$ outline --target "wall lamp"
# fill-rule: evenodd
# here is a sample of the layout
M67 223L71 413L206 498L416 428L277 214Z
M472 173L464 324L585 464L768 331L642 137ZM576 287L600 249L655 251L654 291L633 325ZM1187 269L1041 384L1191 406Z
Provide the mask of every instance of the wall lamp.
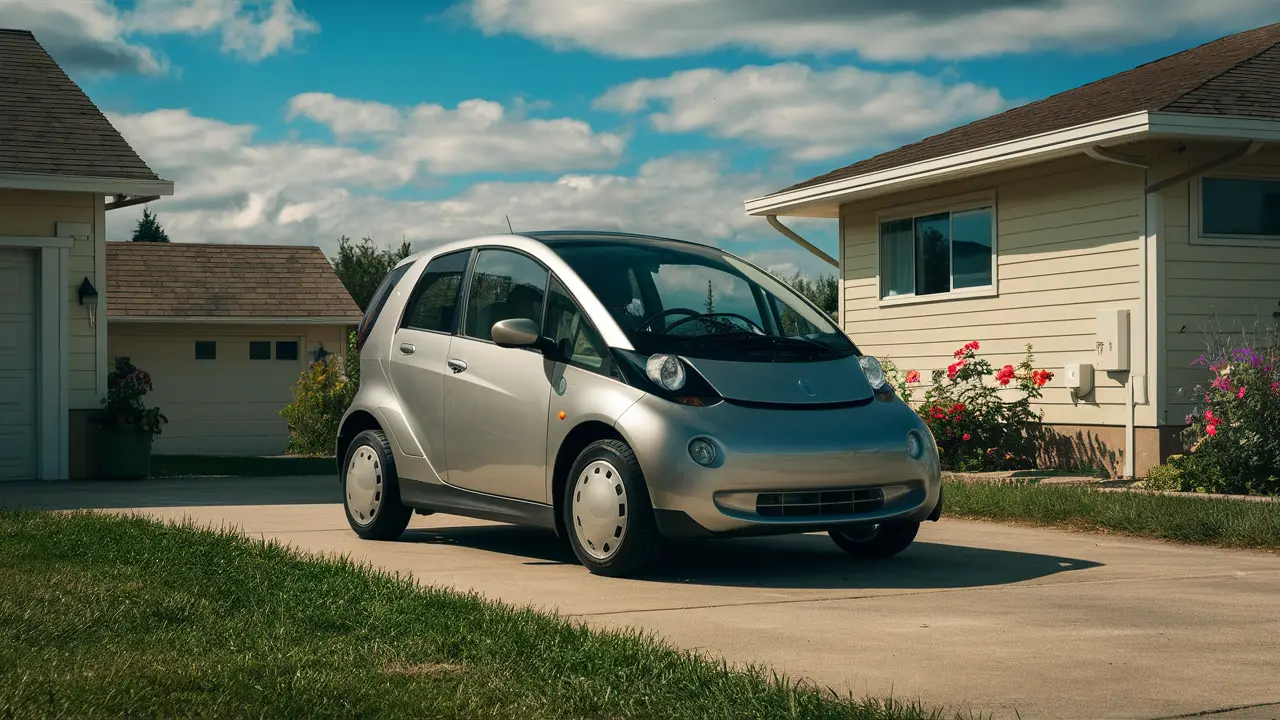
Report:
M88 308L90 327L96 329L96 309L99 295L96 289L87 277L85 277L78 289L78 296L80 304Z

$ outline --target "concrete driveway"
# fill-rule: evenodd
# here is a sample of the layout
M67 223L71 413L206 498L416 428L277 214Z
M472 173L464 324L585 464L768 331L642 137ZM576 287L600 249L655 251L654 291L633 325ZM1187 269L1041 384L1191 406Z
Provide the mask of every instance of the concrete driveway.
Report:
M825 535L706 542L677 547L660 575L640 581L593 577L575 562L568 548L547 533L449 516L417 517L400 542L360 542L346 525L335 479L321 478L200 479L0 485L0 504L58 509L102 508L237 527L254 536L280 539L304 550L349 554L387 569L411 572L423 582L474 590L490 598L548 609L604 627L640 627L680 646L717 654L737 663L757 663L857 694L890 695L1005 717L1038 718L1167 718L1214 712L1214 717L1280 718L1280 556L951 520L926 524L916 544L893 561L868 565L851 562Z

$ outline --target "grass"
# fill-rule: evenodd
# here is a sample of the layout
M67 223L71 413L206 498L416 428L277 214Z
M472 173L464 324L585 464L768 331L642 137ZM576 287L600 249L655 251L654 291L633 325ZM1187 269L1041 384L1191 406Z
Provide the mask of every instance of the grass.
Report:
M1027 483L994 484L950 482L945 484L944 516L1022 523L1087 531L1104 531L1185 543L1237 548L1280 550L1280 503L1121 492L1107 492L1083 486L1050 486Z
M223 532L120 516L0 510L0 707L0 717L181 717L690 718L940 718L940 712L897 701L846 697L754 669L740 671L634 633L596 631L554 617L451 591L423 588L410 581L343 560L309 558L277 545Z
M222 475L250 477L260 477L302 475L331 475L336 473L336 466L333 457L296 456L262 457L181 455L152 455L152 477L168 477Z

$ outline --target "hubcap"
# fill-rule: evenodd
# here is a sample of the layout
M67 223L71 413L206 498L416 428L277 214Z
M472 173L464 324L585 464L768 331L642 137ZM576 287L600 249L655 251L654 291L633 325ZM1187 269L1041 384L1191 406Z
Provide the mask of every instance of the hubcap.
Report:
M619 472L611 463L603 460L596 460L587 465L576 479L572 495L571 512L575 535L583 549L595 560L606 560L615 554L625 537L629 509L626 490Z
M382 469L377 455L370 446L363 445L356 449L348 466L346 476L346 504L353 518L361 525L367 525L373 522L381 503L383 488L383 480Z

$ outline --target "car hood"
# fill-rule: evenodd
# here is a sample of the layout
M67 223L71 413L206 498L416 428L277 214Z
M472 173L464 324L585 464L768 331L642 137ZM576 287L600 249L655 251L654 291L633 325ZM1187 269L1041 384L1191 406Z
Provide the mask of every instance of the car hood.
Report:
M857 402L873 399L874 393L862 370L857 356L849 355L841 358L802 362L742 362L683 357L685 361L700 373L719 395L728 400L774 404L797 405Z

